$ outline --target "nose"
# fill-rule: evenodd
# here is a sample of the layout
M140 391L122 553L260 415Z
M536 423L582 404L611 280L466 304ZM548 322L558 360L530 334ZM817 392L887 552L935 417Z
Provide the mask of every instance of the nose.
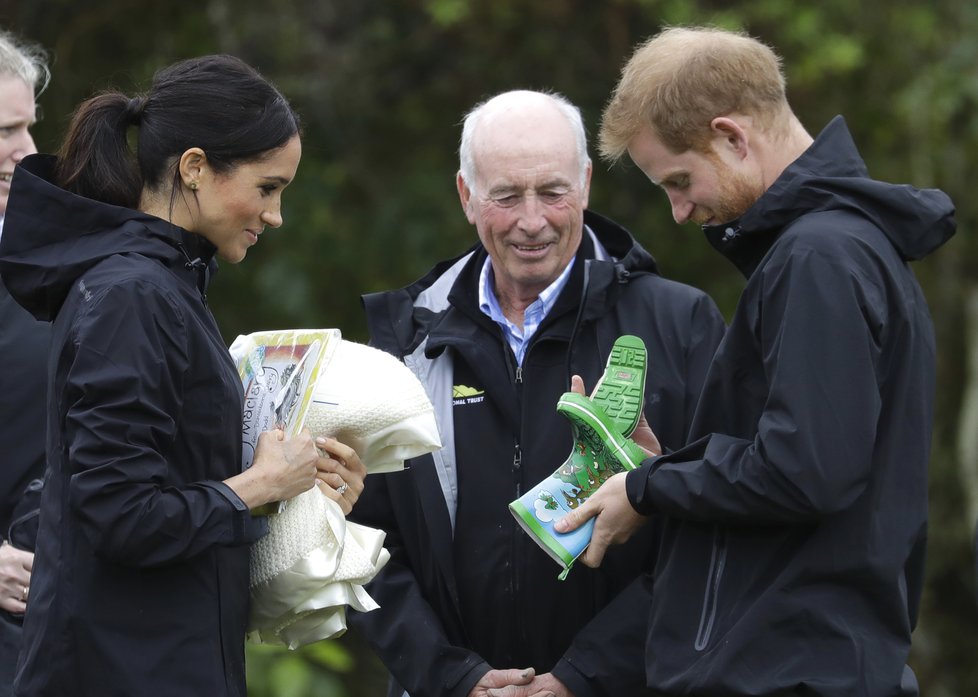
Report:
M281 211L280 204L274 208L265 210L260 217L263 223L268 226L274 228L282 227L283 221L283 217Z
M18 142L11 154L11 158L15 163L19 163L26 157L37 152L35 143L30 133L25 129L22 137L18 138Z
M683 224L687 222L695 209L695 205L680 195L674 192L669 192L668 196L671 206L674 219L677 224Z
M521 206L518 222L519 229L528 233L536 233L541 231L546 228L547 224L546 218L544 214L545 208L544 204L540 201L536 195L531 194L524 197Z

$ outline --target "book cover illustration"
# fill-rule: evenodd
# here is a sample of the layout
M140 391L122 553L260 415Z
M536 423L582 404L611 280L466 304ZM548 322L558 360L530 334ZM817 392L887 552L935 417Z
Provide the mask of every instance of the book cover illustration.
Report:
M238 369L244 393L242 416L242 465L245 470L252 464L259 435L265 431L281 427L290 438L297 435L303 427L317 380L341 339L341 332L337 329L263 331L237 337L229 349Z

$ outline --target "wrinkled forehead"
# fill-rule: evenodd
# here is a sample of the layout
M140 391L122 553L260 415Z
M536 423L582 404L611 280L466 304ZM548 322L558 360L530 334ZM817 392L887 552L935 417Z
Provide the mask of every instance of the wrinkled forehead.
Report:
M35 98L33 85L26 82L19 76L11 73L2 73L0 77L0 105L23 110L29 109L33 111L35 107Z
M574 131L562 115L554 110L518 110L510 109L487 115L473 139L473 152L476 175L484 184L491 186L499 180L513 180L537 184L542 179L563 179L577 183L581 166L578 157Z

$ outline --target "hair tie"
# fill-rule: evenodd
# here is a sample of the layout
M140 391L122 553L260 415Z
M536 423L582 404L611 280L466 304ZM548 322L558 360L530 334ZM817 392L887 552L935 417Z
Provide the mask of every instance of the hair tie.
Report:
M138 125L141 121L146 101L143 97L135 97L128 100L124 112L126 121L133 125Z

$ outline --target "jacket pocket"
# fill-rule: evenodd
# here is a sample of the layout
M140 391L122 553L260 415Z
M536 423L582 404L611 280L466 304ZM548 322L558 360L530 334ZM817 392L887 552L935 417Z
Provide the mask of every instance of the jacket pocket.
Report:
M35 479L30 481L12 512L12 519L5 535L12 545L22 550L33 552L35 549L39 517L40 501L43 485L43 479Z
M711 558L704 595L700 621L694 645L695 651L703 651L709 642L713 629L717 611L719 591L725 564L728 544L727 531L715 526L713 534L713 541Z

